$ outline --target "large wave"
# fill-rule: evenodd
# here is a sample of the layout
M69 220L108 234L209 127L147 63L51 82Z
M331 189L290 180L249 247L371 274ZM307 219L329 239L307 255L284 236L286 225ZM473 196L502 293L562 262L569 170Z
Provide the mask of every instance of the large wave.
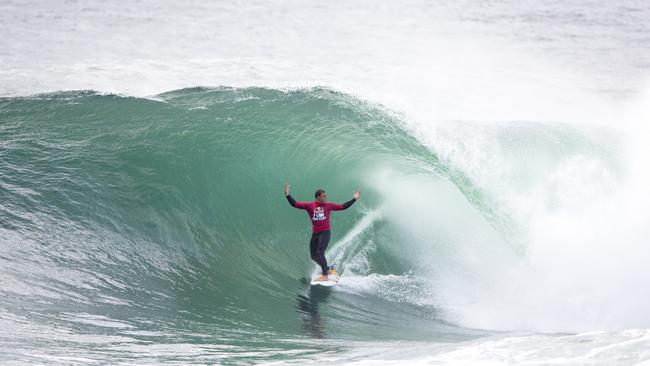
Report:
M641 216L622 217L632 212L642 215L646 210L621 192L627 172L619 157L623 137L609 129L578 127L548 123L442 124L429 131L415 130L398 114L330 89L278 90L259 88L190 88L166 93L147 99L83 92L66 92L0 100L2 145L0 207L3 293L13 299L4 310L7 315L41 303L59 310L113 315L120 321L176 321L180 310L185 321L218 324L218 333L226 338L267 331L274 335L323 332L318 305L332 295L338 300L324 311L332 312L326 331L345 337L359 336L416 339L428 334L471 337L477 333L447 325L496 330L568 331L650 326L650 320L642 311L650 299L629 292L648 285L643 244L647 237ZM335 215L330 257L344 274L334 293L316 293L303 283L314 268L308 257L309 222L305 214L291 208L282 196L282 184L290 181L296 198L308 200L316 187L324 187L334 201L345 201L357 187L364 191L362 200L350 210Z

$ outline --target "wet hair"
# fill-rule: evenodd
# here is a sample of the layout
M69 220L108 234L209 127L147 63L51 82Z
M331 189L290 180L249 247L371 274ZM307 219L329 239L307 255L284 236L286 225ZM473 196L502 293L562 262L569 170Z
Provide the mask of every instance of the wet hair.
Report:
M322 189L317 189L314 195L317 200L318 198L318 197L324 193L326 192Z

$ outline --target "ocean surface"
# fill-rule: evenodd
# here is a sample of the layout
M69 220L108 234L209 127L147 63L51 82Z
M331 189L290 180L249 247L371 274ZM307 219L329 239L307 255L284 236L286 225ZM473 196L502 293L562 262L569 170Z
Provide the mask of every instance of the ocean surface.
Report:
M577 365L650 365L650 21L650 3L643 1L296 1L134 1L2 1L0 8L0 364L126 364ZM343 275L334 288L308 285L317 268L309 258L310 223L304 212L290 208L281 191L288 181L295 199L309 200L316 188L325 188L331 201L345 202L357 188L363 192L360 201L346 211L334 213L332 239L327 255Z

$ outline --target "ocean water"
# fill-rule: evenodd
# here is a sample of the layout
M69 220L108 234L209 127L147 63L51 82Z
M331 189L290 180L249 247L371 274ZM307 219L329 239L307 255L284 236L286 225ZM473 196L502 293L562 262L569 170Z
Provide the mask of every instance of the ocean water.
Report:
M650 365L650 240L650 179L648 139L650 135L650 5L643 1L502 1L192 2L0 1L0 281L0 364L341 364L364 365L420 364L435 365ZM343 274L336 288L310 287L308 281L317 270L308 257L309 222L304 213L289 207L281 192L284 182L291 182L294 197L307 201L316 187L324 187L332 201L346 201L356 188L364 191L361 200L345 212L335 213L328 257Z

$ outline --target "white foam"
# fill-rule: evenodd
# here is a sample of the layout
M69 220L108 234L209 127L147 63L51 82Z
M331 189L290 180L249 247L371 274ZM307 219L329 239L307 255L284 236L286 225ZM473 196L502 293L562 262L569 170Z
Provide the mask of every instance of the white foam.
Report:
M352 360L344 363L348 365L398 365L406 363L413 365L509 365L517 364L536 365L607 365L617 364L634 365L647 363L650 358L650 352L647 351L650 344L650 335L647 330L630 330L616 333L595 332L572 335L522 335L491 337L466 342L430 345L404 342L400 344L382 344L359 346L349 355L336 355L341 358L348 357Z

